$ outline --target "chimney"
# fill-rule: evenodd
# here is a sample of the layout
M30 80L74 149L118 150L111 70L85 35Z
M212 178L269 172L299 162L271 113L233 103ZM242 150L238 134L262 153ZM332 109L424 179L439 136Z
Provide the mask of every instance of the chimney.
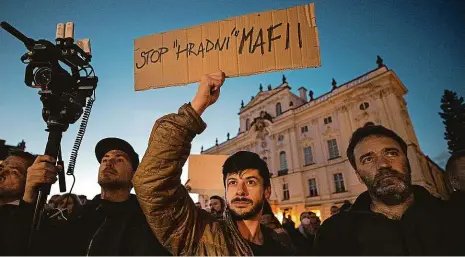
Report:
M303 87L301 87L298 89L300 94L300 98L306 102L307 102L307 89Z

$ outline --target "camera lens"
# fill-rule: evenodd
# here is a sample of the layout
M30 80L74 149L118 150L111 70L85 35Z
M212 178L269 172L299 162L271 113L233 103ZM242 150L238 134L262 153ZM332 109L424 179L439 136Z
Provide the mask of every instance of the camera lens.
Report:
M36 69L34 73L34 81L35 85L43 86L47 86L50 83L51 79L51 69L48 67L42 67L37 69Z

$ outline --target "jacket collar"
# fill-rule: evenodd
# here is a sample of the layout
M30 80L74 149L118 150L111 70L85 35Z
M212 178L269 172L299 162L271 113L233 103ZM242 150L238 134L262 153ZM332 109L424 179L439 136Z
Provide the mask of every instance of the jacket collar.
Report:
M412 185L412 191L415 198L413 205L422 207L423 206L428 206L430 203L439 200L432 195L424 188L420 186L416 185ZM355 213L373 213L370 207L372 200L367 190L359 195L349 211Z
M128 200L127 200L123 202L113 202L103 199L101 199L101 194L97 194L92 200L90 204L94 210L104 209L104 210L112 213L114 212L123 213L132 211L140 208L138 201L135 195L134 194L130 194Z
M223 215L223 219L229 231L233 238L231 241L235 243L236 255L252 256L253 254L252 250L247 240L243 238L238 229L237 224L233 218L230 212L231 211L227 206ZM283 251L288 253L290 255L294 255L295 251L294 250L293 245L287 245L287 242L282 242L284 241L279 240L278 235L273 229L268 228L260 223L260 228L264 238L267 237L283 247Z
M227 206L223 214L223 221L228 231L227 232L232 238L229 243L231 243L230 247L231 247L234 253L234 254L231 255L237 255L250 256L254 255L251 248L247 242L242 236L239 231L236 223L233 219L229 209Z

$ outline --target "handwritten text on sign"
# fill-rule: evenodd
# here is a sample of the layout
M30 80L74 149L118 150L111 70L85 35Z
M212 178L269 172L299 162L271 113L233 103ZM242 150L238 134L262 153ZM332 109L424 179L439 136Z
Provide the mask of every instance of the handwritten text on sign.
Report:
M232 36L238 37L240 42L238 49L238 54L242 54L244 50L251 54L253 54L259 47L261 55L265 55L265 48L267 48L267 52L271 52L273 47L273 41L279 40L283 37L280 35L273 35L273 30L274 30L282 25L280 22L279 24L270 26L265 33L267 36L264 41L264 33L262 28L259 29L255 36L254 32L255 28L253 27L248 31L243 27L241 35L235 27L231 33L231 36L226 37L221 40L217 39L213 41L207 39L196 46L195 43L190 42L181 47L181 46L176 39L173 43L173 47L176 52L176 60L179 60L179 56L185 52L186 57L195 56L200 56L204 58L206 53L212 51L222 51L223 49L228 50L230 41ZM157 49L151 49L147 51L140 51L140 63L136 61L136 69L142 69L146 64L161 62L163 61L163 55L169 51L169 48L163 46ZM288 22L285 35L285 50L290 49L290 25ZM301 25L297 22L297 32L299 48L302 48ZM135 50L138 52L139 48Z
M319 44L314 14L313 4L285 9L247 15L201 25L194 27L152 35L135 40L134 68L135 72L135 89L139 90L185 84L198 81L202 74L222 70L230 77L235 76L247 75L277 70L320 66Z

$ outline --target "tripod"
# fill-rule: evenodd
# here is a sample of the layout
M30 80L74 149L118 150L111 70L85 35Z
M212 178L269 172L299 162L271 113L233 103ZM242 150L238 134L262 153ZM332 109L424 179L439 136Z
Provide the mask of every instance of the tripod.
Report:
M47 197L50 193L51 185L49 184L44 184L39 186L37 198L30 232L28 244L30 250L31 249L34 239L36 232L40 230L44 214L44 207L46 203ZM45 151L45 155L49 155L56 160L61 150L60 146L62 137L62 133L67 130L68 125L65 125L53 122L48 122L48 129L49 134L47 143ZM60 192L66 192L66 186L64 169L60 169L58 174L59 178ZM57 165L54 162L53 165Z

